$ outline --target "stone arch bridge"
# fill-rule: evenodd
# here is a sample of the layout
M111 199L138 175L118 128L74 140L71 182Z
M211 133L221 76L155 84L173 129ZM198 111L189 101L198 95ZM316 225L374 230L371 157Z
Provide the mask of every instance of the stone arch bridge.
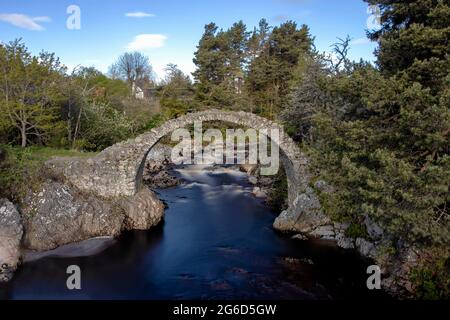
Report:
M307 213L320 211L320 205L313 191L309 186L310 178L307 169L308 159L299 149L293 140L287 135L279 124L251 113L213 110L194 113L190 113L168 121L161 126L137 137L114 145L104 150L94 157L86 159L76 159L66 162L64 166L58 170L70 183L82 191L95 194L104 198L130 197L138 193L141 183L143 170L147 156L151 149L163 137L179 128L183 128L197 121L221 121L259 130L264 129L279 129L280 135L279 144L280 160L285 169L288 182L288 192L289 212L291 221L301 211Z

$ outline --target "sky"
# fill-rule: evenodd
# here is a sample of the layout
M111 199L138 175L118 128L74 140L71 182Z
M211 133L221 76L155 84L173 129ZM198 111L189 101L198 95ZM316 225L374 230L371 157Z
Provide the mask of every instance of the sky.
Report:
M93 66L103 72L107 72L109 66L123 53L129 51L141 51L148 56L159 79L164 76L164 68L169 63L177 64L180 69L189 74L195 70L192 59L205 25L210 22L215 22L220 28L227 29L235 22L242 20L251 31L261 18L266 18L271 25L276 25L289 20L308 25L318 50L322 52L329 52L332 44L336 42L338 37L344 38L348 35L353 39L349 55L351 59L358 60L362 58L370 61L374 60L373 52L376 46L366 38L366 30L370 25L371 18L367 4L360 0L173 0L0 0L0 42L7 42L21 37L29 49L36 54L43 50L55 53L65 65L72 69L78 65Z

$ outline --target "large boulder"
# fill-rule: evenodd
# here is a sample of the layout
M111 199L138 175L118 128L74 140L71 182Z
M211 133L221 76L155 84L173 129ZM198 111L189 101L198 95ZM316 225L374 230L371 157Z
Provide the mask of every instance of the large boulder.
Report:
M104 199L94 195L88 195L74 188L62 183L49 180L45 182L40 190L26 197L23 209L25 233L24 240L24 246L28 249L41 251L54 249L60 246L92 238L106 236L116 237L124 230L145 230L159 223L163 217L164 205L148 188L144 188L135 195L127 198L109 199Z
M101 236L116 236L121 232L124 216L120 207L115 206L110 202L91 195L82 194L66 185L56 182L48 181L43 184L41 191L27 196L23 209L25 233L24 244L28 249L37 250L50 250L65 244L81 241L90 238Z
M164 213L164 205L155 195L152 191L147 188L143 188L136 195L123 200L121 203L122 208L124 209L125 217L124 225L127 230L146 230L158 224L162 220Z
M5 281L9 281L19 262L21 254L20 250L20 246L23 233L23 229L20 215L16 207L9 201L5 199L0 199L0 282Z
M146 162L143 173L143 180L147 186L153 189L164 189L176 186L180 183L180 180L168 172L168 167L171 163L171 147L163 144L157 144L152 148L147 157Z
M319 200L311 188L307 188L306 192L299 195L294 201L292 206L287 210L282 212L276 220L273 225L275 229L284 232L293 232L307 234L320 227L331 223L331 220L323 212Z

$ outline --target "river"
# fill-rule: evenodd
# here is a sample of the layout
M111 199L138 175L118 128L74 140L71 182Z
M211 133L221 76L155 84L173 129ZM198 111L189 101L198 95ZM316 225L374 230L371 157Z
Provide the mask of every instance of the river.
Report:
M210 170L200 167L190 166L174 170L176 174L186 182L175 188L156 191L167 204L164 223L148 231L135 231L125 233L111 245L95 255L82 257L47 257L23 264L10 283L0 288L0 298L5 299L307 299L386 299L382 292L369 291L366 287L366 269L369 263L350 250L343 250L326 241L301 241L276 233L271 227L276 214L270 211L262 199L255 198L251 193L252 189L244 173L225 168ZM81 290L68 290L66 286L66 270L69 265L78 265L81 270Z

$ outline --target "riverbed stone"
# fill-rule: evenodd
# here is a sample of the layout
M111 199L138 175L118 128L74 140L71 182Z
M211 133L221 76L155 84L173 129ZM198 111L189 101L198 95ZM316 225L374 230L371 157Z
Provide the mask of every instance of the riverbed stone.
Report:
M336 234L335 239L338 246L344 249L354 249L355 247L355 245L353 239L346 237L344 233L340 232Z
M256 172L258 168L258 165L256 164L240 164L239 166L239 170L248 174L249 175L254 175Z
M355 246L356 248L363 256L368 257L374 258L376 255L376 250L375 245L371 242L370 242L363 238L357 238L355 241Z
M283 211L276 219L273 226L277 230L284 232L295 232L307 234L320 227L331 223L331 220L323 212L319 201L316 195L308 188L305 193L300 194L295 200L292 206L288 208L288 210Z
M335 235L334 229L333 225L325 225L317 228L308 234L313 237L325 239L334 239Z
M254 185L258 184L258 180L257 177L253 176L250 176L249 179L248 178L250 184Z
M22 223L20 214L14 204L6 199L0 199L0 282L9 281L11 278L19 263L21 254L20 247L23 231Z

